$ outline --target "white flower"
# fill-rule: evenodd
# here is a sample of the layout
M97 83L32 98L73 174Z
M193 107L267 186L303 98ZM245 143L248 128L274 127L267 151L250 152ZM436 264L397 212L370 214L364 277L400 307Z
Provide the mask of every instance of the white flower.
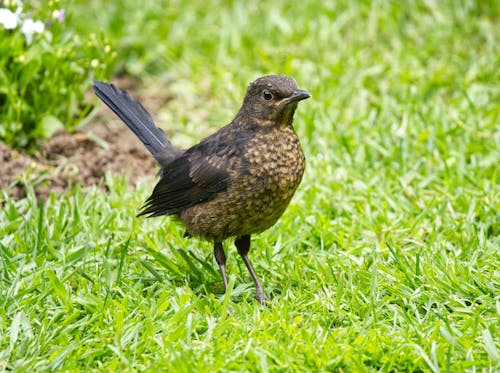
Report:
M44 23L40 21L34 21L31 19L26 19L23 23L23 24L21 28L21 32L25 35L27 43L30 44L32 40L32 37L34 33L41 33L44 31L45 27Z
M0 24L6 29L13 29L17 27L18 21L16 14L11 11L11 10L4 8L0 8Z

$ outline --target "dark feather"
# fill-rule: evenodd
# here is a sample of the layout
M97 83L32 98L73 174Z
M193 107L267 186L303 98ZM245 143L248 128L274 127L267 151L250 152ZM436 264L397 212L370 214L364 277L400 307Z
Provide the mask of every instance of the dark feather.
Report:
M161 178L139 214L151 217L163 215L176 214L194 205L214 198L216 194L226 190L230 182L230 169L235 167L232 161L238 159L239 165L238 172L245 175L247 163L243 161L241 153L245 148L245 144L253 134L242 131L235 133L229 132L226 128L222 130L189 149L162 169Z
M179 213L183 210L198 203L209 200L214 197L217 193L223 191L228 187L230 178L225 166L224 162L219 162L217 155L208 155L197 152L190 152L188 151L167 165L162 171L162 176L155 188L152 194L147 201L139 215L146 215L149 217Z

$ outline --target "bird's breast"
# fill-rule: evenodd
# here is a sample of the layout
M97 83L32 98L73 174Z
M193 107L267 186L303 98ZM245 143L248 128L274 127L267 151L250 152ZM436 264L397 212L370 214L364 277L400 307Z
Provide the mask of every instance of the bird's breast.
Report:
M304 156L297 136L292 127L287 127L266 133L258 134L247 143L246 150L243 157L247 171L236 177L252 185L256 193L262 192L274 194L276 199L286 198L289 193L293 194L300 182L304 171L305 163Z

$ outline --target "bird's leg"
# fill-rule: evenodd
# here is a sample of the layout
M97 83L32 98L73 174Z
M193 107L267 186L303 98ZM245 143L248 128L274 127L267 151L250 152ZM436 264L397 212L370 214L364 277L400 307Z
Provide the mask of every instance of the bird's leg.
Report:
M253 280L256 290L256 294L255 299L261 304L268 300L263 291L263 289L259 282L251 263L247 255L249 251L250 247L250 235L246 235L239 237L237 237L235 241L235 245L239 254L242 258Z
M225 292L227 289L227 280L225 266L226 268L226 258L222 243L223 242L216 242L218 241L214 242L214 255L220 270L223 282Z

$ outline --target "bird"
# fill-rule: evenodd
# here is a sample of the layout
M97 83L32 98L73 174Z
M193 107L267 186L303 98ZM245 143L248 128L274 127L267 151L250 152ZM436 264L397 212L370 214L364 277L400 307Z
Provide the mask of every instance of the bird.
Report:
M289 204L302 179L305 168L305 157L298 137L294 129L293 120L298 103L311 97L310 93L299 88L295 80L291 77L276 75L266 75L258 78L249 84L242 105L233 120L196 144L186 149L178 149L168 140L164 131L158 127L146 109L126 92L109 83L94 80L93 89L96 95L119 117L147 148L160 166L159 179L152 193L139 212L138 216L154 217L172 214L185 228L185 237L194 237L213 243L213 251L222 279L225 291L227 291L226 258L223 242L232 237L237 250L249 272L256 290L255 298L261 305L269 300L265 293L248 256L252 235L263 232L275 224Z

